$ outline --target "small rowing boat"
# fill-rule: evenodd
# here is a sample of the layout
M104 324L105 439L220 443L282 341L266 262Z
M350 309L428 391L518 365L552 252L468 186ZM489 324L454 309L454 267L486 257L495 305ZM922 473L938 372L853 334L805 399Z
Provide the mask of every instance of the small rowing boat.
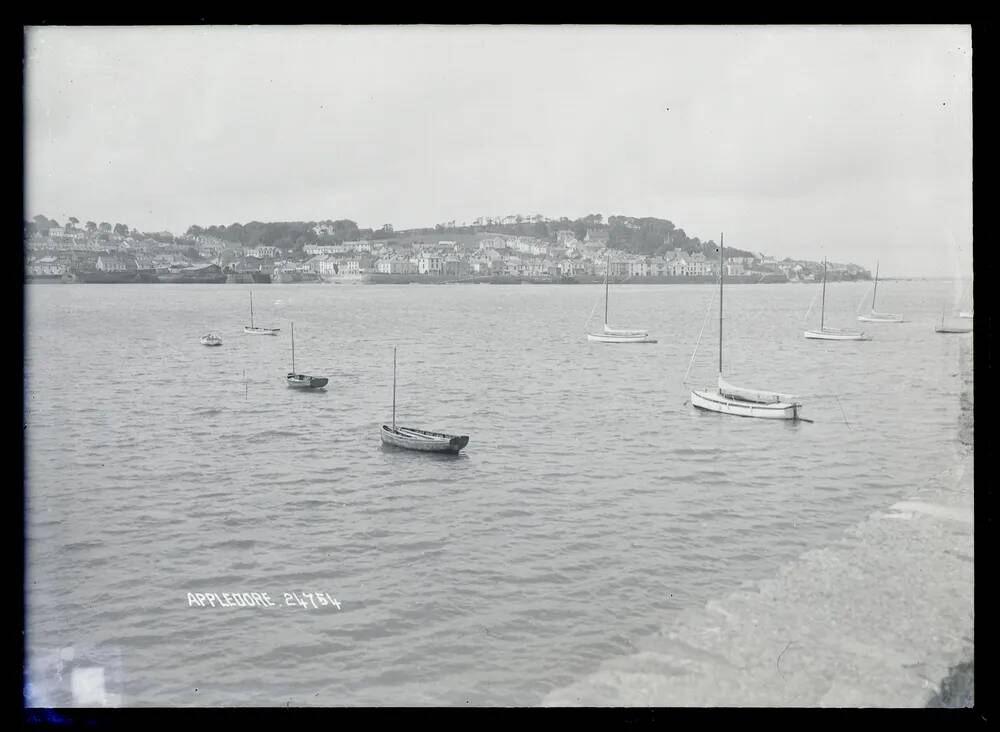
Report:
M468 444L469 437L465 435L455 435L405 427L397 427L395 422L396 402L396 349L394 349L393 384L393 403L392 422L391 426L383 424L380 429L381 442L395 447L416 451L446 453L456 454Z
M328 378L296 373L295 368L294 329L294 323L291 323L292 359L292 371L286 375L286 381L289 387L315 389L325 387L328 382Z
M222 346L222 341L221 337L216 334L212 333L208 333L201 337L200 341L202 345L209 346Z

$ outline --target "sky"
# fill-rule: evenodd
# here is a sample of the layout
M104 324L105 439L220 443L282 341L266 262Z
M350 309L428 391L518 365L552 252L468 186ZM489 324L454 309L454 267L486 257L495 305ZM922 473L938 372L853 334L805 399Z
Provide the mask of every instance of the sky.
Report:
M50 27L25 30L26 216L118 222L146 231L184 232L190 225L350 218L362 227L403 229L519 213L572 218L590 214L664 217L703 241L725 235L727 245L777 256L860 264L888 276L972 276L972 46L969 26L544 26Z

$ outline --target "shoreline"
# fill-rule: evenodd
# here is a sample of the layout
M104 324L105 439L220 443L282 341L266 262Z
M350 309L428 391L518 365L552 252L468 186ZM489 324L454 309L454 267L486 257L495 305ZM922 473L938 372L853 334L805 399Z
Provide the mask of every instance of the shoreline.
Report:
M639 641L633 654L606 660L593 673L544 695L541 706L823 707L908 708L974 707L974 511L973 368L970 344L963 346L959 359L961 408L954 443L954 462L894 502L846 530L840 539L802 554L771 577L689 609L653 637Z

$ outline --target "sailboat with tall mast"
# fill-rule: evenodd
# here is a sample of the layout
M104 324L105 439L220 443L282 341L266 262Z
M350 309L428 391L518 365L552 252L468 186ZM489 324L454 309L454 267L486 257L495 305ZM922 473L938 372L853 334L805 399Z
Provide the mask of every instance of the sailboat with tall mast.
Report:
M253 303L252 290L250 290L250 316L251 324L248 326L244 326L244 333L255 335L269 335L274 336L278 335L280 328L274 328L254 327L253 311Z
M830 328L825 326L825 297L827 274L827 262L824 257L823 270L823 281L821 315L821 322L819 330L807 330L804 334L805 338L810 339L817 339L843 341L847 340L856 341L862 341L871 340L872 337L861 331L856 331L844 329Z
M456 454L468 444L469 437L465 435L455 435L399 426L396 426L396 349L394 346L393 377L393 396L392 419L391 425L382 424L380 430L381 443L405 449L424 452L450 453Z
M609 280L611 265L611 258L608 254L605 281L605 307L604 326L602 331L596 333L588 332L587 337L589 341L609 343L657 343L655 339L649 338L648 331L642 330L620 329L611 328L608 323Z
M738 416L774 419L786 419L797 420L802 406L793 396L768 391L738 387L729 384L723 380L723 282L724 278L723 247L724 239L720 235L719 312L719 367L717 385L716 389L691 390L691 403L695 407L703 410Z
M286 381L289 387L315 389L325 387L328 382L328 377L323 377L313 376L296 372L295 367L294 328L294 323L291 323L292 370L286 376Z
M903 316L898 314L877 312L875 308L877 292L879 265L877 260L871 308L869 315L858 315L858 320L862 322L884 322L899 323L903 322Z

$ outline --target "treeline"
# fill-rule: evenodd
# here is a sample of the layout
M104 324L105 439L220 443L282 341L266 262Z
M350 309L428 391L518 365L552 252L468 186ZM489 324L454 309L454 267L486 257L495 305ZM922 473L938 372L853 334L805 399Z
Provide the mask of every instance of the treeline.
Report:
M659 255L678 248L690 253L701 253L708 257L718 253L718 243L711 239L702 242L698 237L689 237L683 229L677 228L668 220L650 217L640 218L620 216L613 216L608 219L608 242L611 247L643 255ZM755 256L751 252L727 246L725 256Z
M578 240L583 241L589 233L606 237L609 247L641 255L659 255L678 248L690 253L700 252L708 256L717 253L717 244L714 240L702 241L697 237L689 237L683 229L677 228L671 221L652 217L639 218L623 216L610 216L606 222L601 214L592 214L576 219L564 217L554 221L531 222L527 221L504 224L491 223L462 226L439 224L433 229L419 229L416 233L467 234L486 232L523 236L533 236L543 240L555 241L559 231L571 231ZM753 256L753 252L727 247L726 252L727 256Z
M392 227L388 225L377 231L359 228L356 222L347 219L321 221L265 222L253 221L245 224L215 225L205 227L193 225L186 232L187 237L206 235L247 247L266 246L275 246L283 249L300 250L307 244L331 244L364 239L389 238L383 234L392 235ZM322 233L317 233L316 228L321 228Z

